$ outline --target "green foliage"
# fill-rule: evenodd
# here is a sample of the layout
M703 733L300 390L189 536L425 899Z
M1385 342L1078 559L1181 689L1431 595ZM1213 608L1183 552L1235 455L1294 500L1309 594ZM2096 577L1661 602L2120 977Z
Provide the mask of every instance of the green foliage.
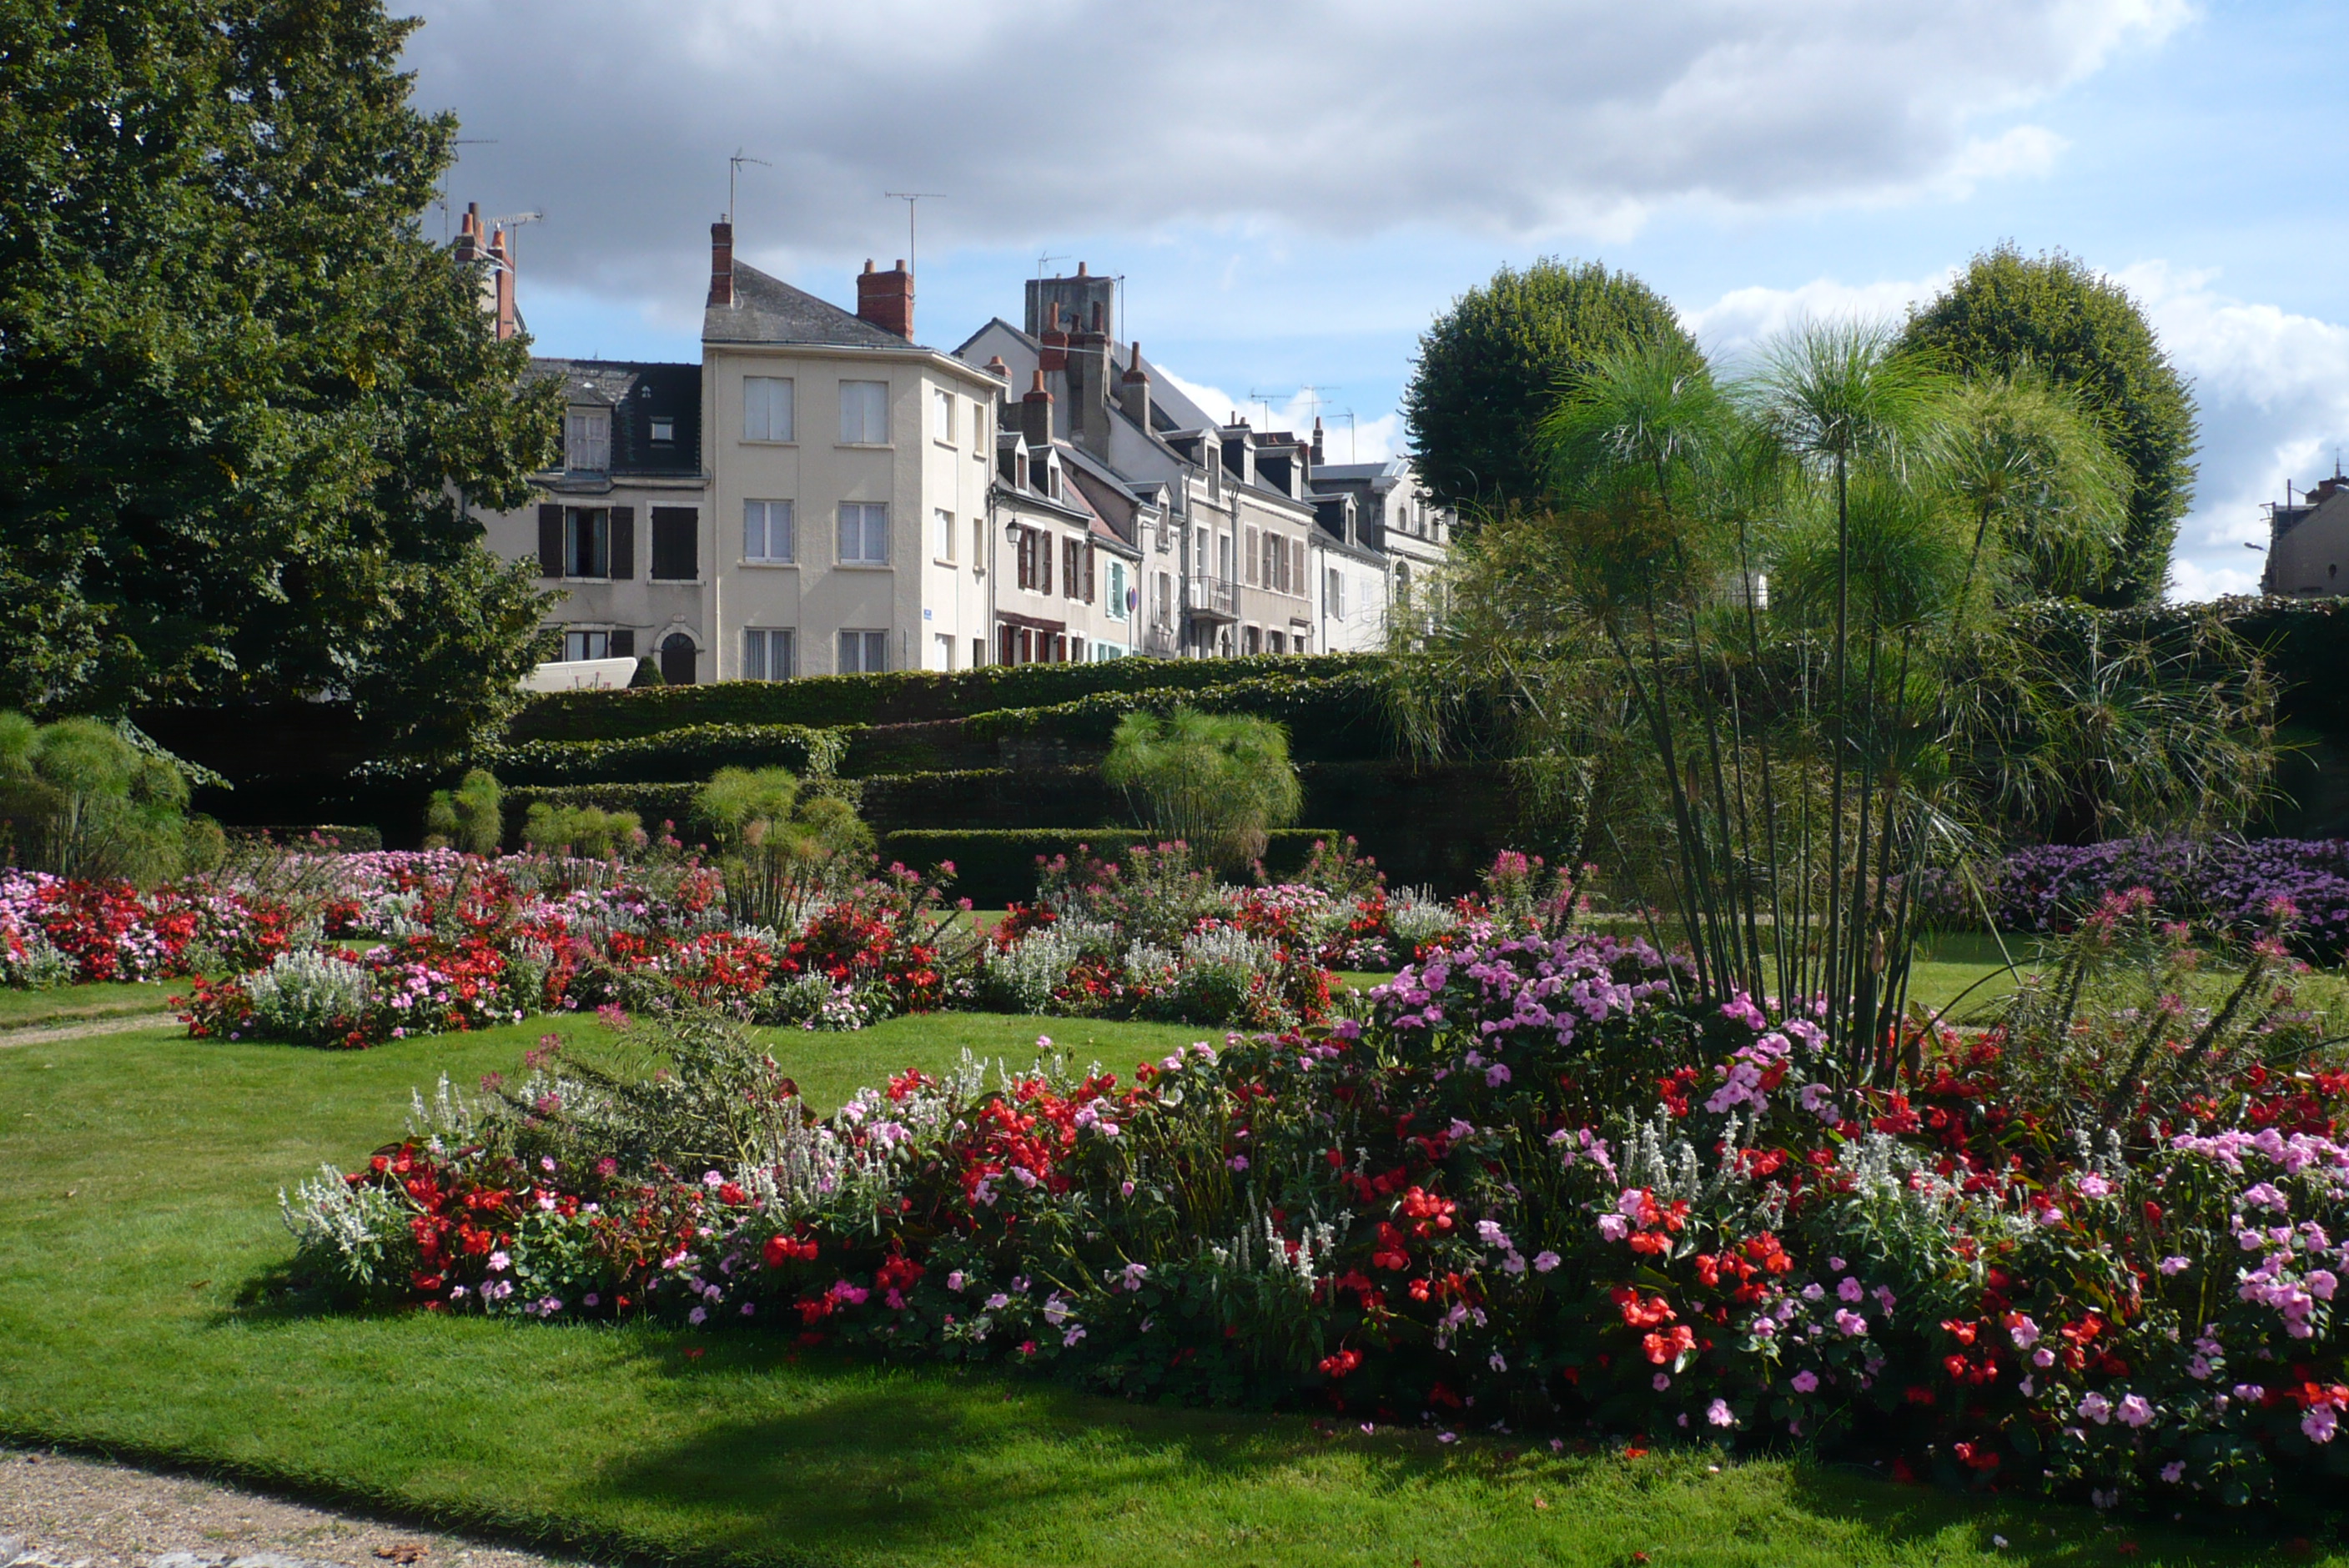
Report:
M1667 302L1633 275L1594 263L1563 263L1545 257L1522 272L1504 265L1487 284L1466 293L1423 334L1413 377L1404 395L1403 408L1421 478L1441 501L1484 510L1537 501L1546 489L1537 430L1562 392L1573 388L1599 356L1627 345L1657 345L1693 353L1693 345Z
M216 825L185 817L188 783L173 762L135 745L116 727L84 717L39 725L20 713L0 712L0 828L24 866L71 878L116 879L149 883L174 877L192 860L201 865L217 859L220 833Z
M1301 758L1347 760L1390 757L1395 749L1384 712L1385 680L1368 669L1355 668L1332 676L1288 672L1253 676L1200 689L1161 687L1101 693L1054 705L979 713L961 721L961 736L968 740L1044 739L1082 746L1107 746L1125 716L1144 711L1164 715L1184 706L1203 712L1249 715L1280 723L1288 729Z
M1907 322L1903 345L1932 351L1970 377L2013 377L2034 371L2076 396L2080 407L2100 419L2131 477L2125 522L2108 564L2089 582L2091 602L2107 605L2152 603L2161 596L2177 528L2191 500L2197 434L2194 399L2137 305L2122 287L2061 251L2031 258L2009 242L1975 257L1966 273Z
M730 766L780 767L819 776L833 771L851 739L849 730L782 724L761 725L709 723L691 725L639 738L605 740L534 740L481 749L481 754L510 782L542 784L585 782L653 782L705 777L716 768Z
M874 675L812 676L784 682L736 681L677 686L545 694L531 699L509 726L509 742L636 738L701 724L828 727L919 723L1063 703L1101 692L1154 689L1198 690L1257 677L1333 676L1378 665L1375 655L1259 655L1216 660L1129 658L1092 663L988 665L951 673L910 671Z
M924 870L951 863L954 892L982 908L999 908L1014 901L1030 902L1039 895L1039 863L1058 858L1118 860L1136 849L1152 849L1158 836L1145 830L1116 828L1071 829L1011 829L898 830L880 836L882 860ZM1285 829L1269 832L1261 860L1268 877L1288 881L1306 865L1315 842L1331 838L1330 829Z
M1178 707L1165 716L1139 711L1120 721L1102 771L1107 783L1126 792L1143 819L1165 838L1187 842L1211 865L1235 868L1262 854L1269 830L1292 823L1302 804L1302 790L1289 756L1287 728L1268 720L1240 715L1213 715Z
M481 548L472 509L519 505L555 433L557 388L524 386L528 343L497 341L479 305L480 273L456 266L419 223L451 153L455 120L416 111L399 57L416 22L387 17L378 0L73 1L9 9L0 57L0 697L47 712L121 713L140 705L305 700L326 689L347 693L383 752L443 754L500 721L543 640L533 568L503 564Z
M531 803L522 835L526 845L538 851L600 859L608 858L634 847L643 837L639 818L632 811L608 811L592 805L564 806L542 800Z
M740 922L779 931L792 930L866 870L874 841L853 805L839 793L808 789L786 769L721 769L696 795L694 815L720 846L730 913Z
M496 852L502 839L502 791L499 780L487 770L478 769L468 771L455 790L437 790L431 796L427 813L427 847L453 846L470 853L485 855Z
M1990 549L1983 573L1995 579L1995 595L2003 603L2044 598L2086 598L2105 580L2123 546L2132 476L2076 394L2032 371L2013 376L1980 375L1964 385L1951 407L1939 467L1951 499L1972 521L1976 554Z
M649 656L639 656L636 669L628 684L630 690L666 686L667 682L657 659Z

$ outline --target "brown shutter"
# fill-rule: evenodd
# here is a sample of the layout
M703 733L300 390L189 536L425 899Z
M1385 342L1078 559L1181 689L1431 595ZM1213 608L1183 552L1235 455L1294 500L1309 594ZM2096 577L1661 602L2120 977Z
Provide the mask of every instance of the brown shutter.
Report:
M636 654L634 629L614 629L608 634L608 657L633 657Z
M1093 543L1089 539L1083 546L1084 566L1084 600L1089 605L1096 602L1096 578L1098 570Z
M610 509L610 579L616 581L632 580L635 574L635 511L633 507L616 506Z
M557 503L542 503L538 508L539 544L539 562L542 577L558 580L564 575L564 509Z

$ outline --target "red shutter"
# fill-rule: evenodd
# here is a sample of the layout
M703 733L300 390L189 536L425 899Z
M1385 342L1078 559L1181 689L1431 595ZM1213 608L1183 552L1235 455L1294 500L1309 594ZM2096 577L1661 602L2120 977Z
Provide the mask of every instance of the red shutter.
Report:
M616 506L610 510L610 579L616 581L632 580L635 575L635 511L634 507Z
M558 579L565 575L564 557L564 509L557 503L542 503L538 508L539 542L539 562L542 578Z

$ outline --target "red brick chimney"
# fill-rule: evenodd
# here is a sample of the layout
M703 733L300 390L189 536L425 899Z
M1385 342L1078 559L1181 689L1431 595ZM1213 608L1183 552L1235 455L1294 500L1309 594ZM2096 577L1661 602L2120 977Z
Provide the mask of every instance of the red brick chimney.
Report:
M495 336L502 342L514 337L519 330L515 289L515 274L511 248L502 228L493 231L488 244L487 255L492 268L493 284L493 315Z
M873 262L868 259L858 280L858 317L908 341L912 341L914 319L914 281L903 259L891 271L876 272Z
M1064 372L1068 362L1067 349L1069 335L1061 325L1060 303L1056 300L1050 303L1040 357L1040 366L1045 372Z
M729 222L721 221L711 224L711 279L707 304L710 307L732 307L735 304L732 225Z
M1021 413L1023 434L1028 444L1040 450L1049 447L1051 439L1053 397L1045 386L1044 372L1040 368L1034 373L1031 389L1023 396Z

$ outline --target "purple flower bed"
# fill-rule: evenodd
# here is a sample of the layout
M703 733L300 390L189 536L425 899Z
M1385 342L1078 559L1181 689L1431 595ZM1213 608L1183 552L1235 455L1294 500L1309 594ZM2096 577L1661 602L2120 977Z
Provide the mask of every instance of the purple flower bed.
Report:
M2052 932L2068 930L2107 894L2142 886L2151 892L2161 914L2245 934L2266 926L2274 900L2288 899L2297 911L2293 944L2325 962L2338 960L2349 945L2349 841L2264 840L2240 841L2138 838L2083 846L2038 846L2012 852L1991 872L1988 890L1992 915L2002 930ZM1938 876L1925 901L1933 917L1945 923L1962 924L1980 919L1972 899L1953 877Z

